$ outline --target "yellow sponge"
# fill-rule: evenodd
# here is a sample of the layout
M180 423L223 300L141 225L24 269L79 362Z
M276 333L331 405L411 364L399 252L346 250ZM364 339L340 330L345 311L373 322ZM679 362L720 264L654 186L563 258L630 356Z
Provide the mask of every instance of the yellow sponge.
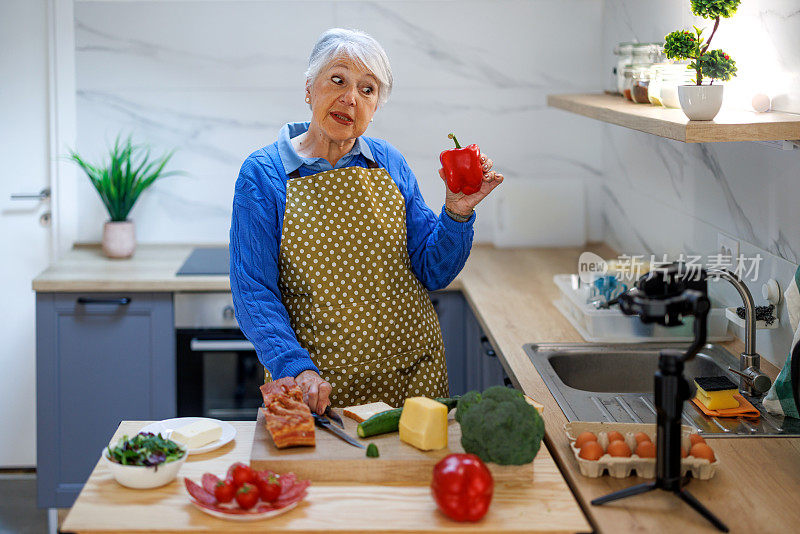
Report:
M726 377L697 377L694 381L697 388L696 399L710 410L715 410L735 408L739 407L739 403L733 396L738 390L737 385Z

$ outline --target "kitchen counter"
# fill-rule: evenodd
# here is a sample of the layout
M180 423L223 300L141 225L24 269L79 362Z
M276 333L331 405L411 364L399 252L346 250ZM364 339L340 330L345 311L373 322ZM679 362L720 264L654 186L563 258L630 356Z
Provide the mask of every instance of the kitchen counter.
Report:
M616 257L616 252L601 244L584 248L516 249L497 249L491 246L475 246L464 270L449 288L463 291L482 327L497 351L507 372L518 387L545 406L546 445L593 527L600 532L716 531L702 517L672 495L658 491L597 507L588 504L593 498L644 481L638 478L614 479L607 476L592 479L581 476L562 428L566 418L521 347L528 342L583 342L579 334L551 303L558 291L552 281L553 274L575 272L578 255L586 249L607 257ZM725 521L733 532L762 531L791 532L800 521L800 438L726 438L713 440L711 444L721 464L716 476L708 481L691 480L688 488L694 496ZM229 289L227 276L175 277L174 273L191 251L191 246L140 246L132 260L110 260L103 258L98 248L78 247L34 280L33 288L38 291L223 291ZM741 352L742 343L735 341L724 345L734 354ZM763 361L765 372L775 374L775 369Z
M124 488L115 482L103 461L98 463L62 527L62 531L82 533L127 532L137 531L180 532L212 531L217 532L251 532L257 529L272 532L414 532L588 532L589 526L546 449L542 448L534 461L534 483L530 485L515 483L496 483L491 508L481 522L464 524L451 521L437 511L428 486L312 483L305 500L284 515L253 523L224 520L209 516L190 504L181 479L187 477L199 483L203 473L224 474L231 463L238 461L248 463L255 431L256 421L232 422L237 431L236 439L217 451L190 457L182 467L177 480L165 486L151 490L137 490ZM123 421L112 439L114 443L123 435L133 435L148 422Z

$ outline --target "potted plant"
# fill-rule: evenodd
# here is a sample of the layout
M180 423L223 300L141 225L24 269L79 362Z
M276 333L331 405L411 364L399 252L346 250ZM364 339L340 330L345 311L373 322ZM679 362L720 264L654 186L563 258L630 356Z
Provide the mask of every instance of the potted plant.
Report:
M123 143L118 136L109 152L109 160L97 165L89 163L74 151L70 151L69 157L83 169L98 193L108 212L110 219L104 224L102 243L104 253L110 258L129 258L135 250L135 229L133 221L128 220L128 215L141 194L158 179L170 175L179 174L178 171L163 172L174 151L154 160L150 161L150 149L139 145L134 145L130 136Z
M719 26L720 18L729 18L736 12L741 0L690 0L692 11L695 15L714 20L713 31L704 43L701 29L694 27L694 33L684 30L675 31L665 36L665 54L669 59L692 60L688 67L696 72L696 84L678 86L678 94L682 109L690 120L713 120L721 108L723 97L723 85L713 85L715 80L728 81L736 74L735 62L728 54L721 50L709 50L711 42ZM710 79L709 85L703 85L704 78Z

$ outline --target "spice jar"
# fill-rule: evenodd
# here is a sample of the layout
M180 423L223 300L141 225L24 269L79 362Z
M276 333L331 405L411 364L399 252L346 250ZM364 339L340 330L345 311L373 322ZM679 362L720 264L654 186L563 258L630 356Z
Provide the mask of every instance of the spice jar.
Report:
M623 70L623 82L622 93L625 98L630 101L633 101L632 94L632 82L633 70L634 70L632 66L626 66Z
M648 87L650 83L650 73L649 66L639 66L632 69L631 84L631 94L633 102L643 104L649 103L648 92Z
M663 45L660 43L636 43L631 46L631 58L630 63L625 65L622 72L623 76L622 93L628 100L633 101L634 73L639 71L644 70L649 72L649 68L654 62L663 61ZM645 77L649 84L649 75L640 74L639 77L642 81L639 85L639 90L640 94L646 93L646 85L644 81Z
M621 95L623 94L624 86L624 78L623 71L626 66L632 64L632 54L633 46L637 43L629 42L621 42L614 48L614 53L617 57L616 64L612 71L615 76L616 82L616 90Z

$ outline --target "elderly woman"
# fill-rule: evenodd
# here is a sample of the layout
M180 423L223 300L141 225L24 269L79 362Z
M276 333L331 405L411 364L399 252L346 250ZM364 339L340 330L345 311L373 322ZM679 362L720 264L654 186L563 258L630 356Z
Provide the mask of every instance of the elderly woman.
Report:
M475 206L504 179L492 170L492 160L483 157L484 180L480 191L470 195L447 191L445 204L439 217L423 201L416 178L401 153L384 140L363 136L377 109L387 102L392 89L392 75L386 52L371 36L357 31L330 29L320 37L309 57L304 96L312 112L311 122L286 124L275 142L251 154L243 163L235 188L230 239L230 279L238 324L254 346L270 380L294 376L312 410L321 414L329 404L344 406L380 401L399 407L407 396L448 396L448 384L441 330L427 291L446 287L462 269L471 249Z

